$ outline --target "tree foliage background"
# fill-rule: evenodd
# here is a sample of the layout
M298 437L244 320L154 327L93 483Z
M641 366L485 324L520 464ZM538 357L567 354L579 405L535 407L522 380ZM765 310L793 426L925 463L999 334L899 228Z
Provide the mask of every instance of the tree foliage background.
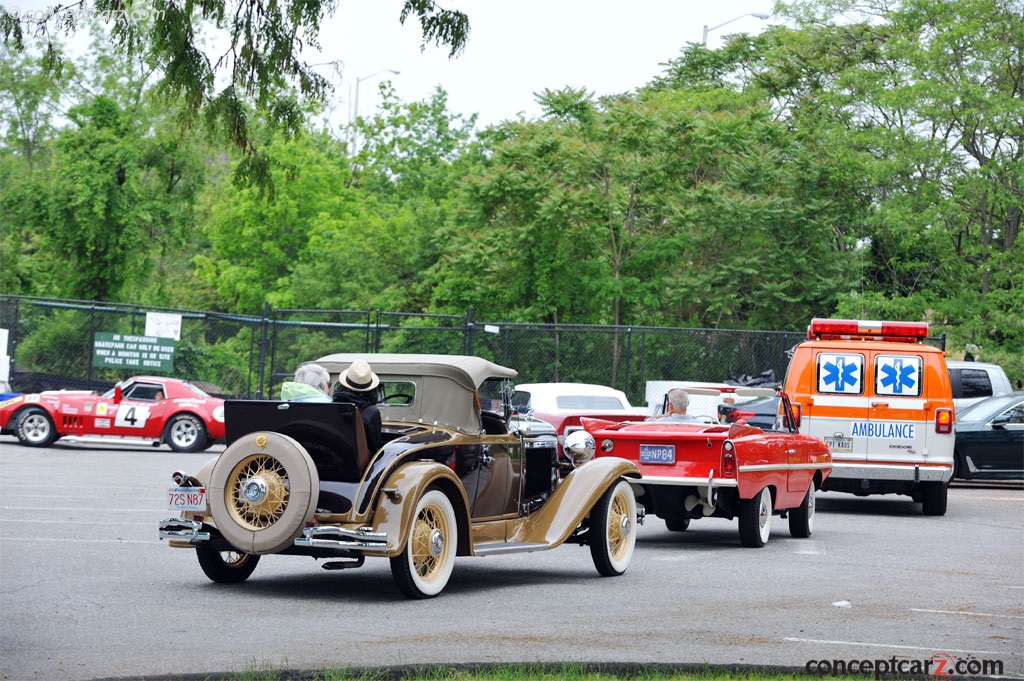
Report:
M656 74L637 73L635 92L608 98L574 88L541 93L544 115L477 130L474 115L450 111L442 89L420 102L401 102L384 82L382 107L343 130L326 126L321 115L325 83L296 56L295 44L314 46L328 0L276 3L277 14L255 12L257 2L218 0L193 7L235 37L227 86L214 89L214 64L199 51L202 25L174 12L150 24L93 25L94 47L83 60L63 57L60 36L0 13L7 48L0 57L0 291L10 293L255 313L268 301L278 307L464 313L471 304L477 317L508 321L797 330L817 316L927 320L949 337L948 351L1003 363L1016 380L1024 378L1024 256L1018 241L1024 202L1024 3L1019 0L794 0L776 5L777 24L758 36L732 35L719 50L689 43ZM469 36L468 18L425 0L407 0L399 18L418 17L425 39L458 53Z

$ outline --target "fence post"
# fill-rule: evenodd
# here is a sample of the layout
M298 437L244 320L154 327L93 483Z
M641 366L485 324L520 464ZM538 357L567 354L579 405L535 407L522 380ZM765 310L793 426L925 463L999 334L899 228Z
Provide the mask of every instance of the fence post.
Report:
M259 377L257 395L258 399L263 399L266 365L266 350L269 322L269 301L265 301L261 321L261 337L259 349Z
M627 393L629 390L631 374L631 355L632 333L632 327L627 327L626 332L625 365L625 377L622 390Z
M90 319L89 348L86 354L87 369L86 373L87 379L91 384L93 378L92 355L92 348L95 347L95 301L90 301L90 305L89 309L90 313L89 318Z
M381 317L382 313L380 309L376 309L374 330L373 337L373 343L372 352L377 354L380 350L381 322ZM370 352L370 348L366 349Z
M474 308L471 304L468 309L465 326L465 355L473 355L473 342L474 320Z

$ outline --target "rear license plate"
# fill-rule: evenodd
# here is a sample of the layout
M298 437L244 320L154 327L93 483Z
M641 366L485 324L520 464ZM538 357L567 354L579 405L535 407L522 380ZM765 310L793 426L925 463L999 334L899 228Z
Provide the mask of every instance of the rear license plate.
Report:
M849 438L837 436L826 436L823 439L832 452L837 452L852 453L852 438Z
M675 449L674 445L665 445L639 444L639 460L641 463L656 464L674 464Z
M206 491L205 487L180 487L168 489L168 509L178 511L201 510L205 510L206 506Z

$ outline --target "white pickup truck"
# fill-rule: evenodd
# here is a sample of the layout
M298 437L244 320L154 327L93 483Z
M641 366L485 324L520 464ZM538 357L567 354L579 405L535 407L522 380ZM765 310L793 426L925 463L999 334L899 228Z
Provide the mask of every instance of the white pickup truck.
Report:
M949 371L954 404L956 412L960 412L964 408L991 396L1009 394L1013 392L1012 386L1003 368L997 364L971 361L954 361L950 360L946 362Z

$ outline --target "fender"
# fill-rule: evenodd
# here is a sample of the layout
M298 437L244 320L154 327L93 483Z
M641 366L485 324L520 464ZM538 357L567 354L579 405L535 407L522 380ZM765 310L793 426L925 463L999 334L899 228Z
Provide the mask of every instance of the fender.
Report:
M461 484L454 472L446 466L432 461L416 461L401 466L390 475L383 486L373 519L374 530L387 533L387 557L393 557L401 554L407 543L413 524L413 517L417 502L431 484L440 487L451 499L458 522L458 555L469 555L469 503Z
M508 541L516 542L546 544L550 549L562 544L590 513L593 507L608 488L621 478L641 478L639 468L634 462L616 457L601 457L590 461L577 468L559 484L548 501L540 511L525 518Z

